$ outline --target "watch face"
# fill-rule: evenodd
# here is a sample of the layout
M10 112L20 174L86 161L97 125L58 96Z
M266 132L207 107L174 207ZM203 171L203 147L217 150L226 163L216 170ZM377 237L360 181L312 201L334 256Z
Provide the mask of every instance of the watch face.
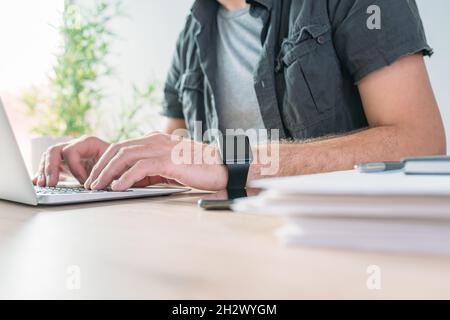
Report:
M221 151L222 158L225 164L247 164L253 162L252 153L251 149L250 142L247 136L243 135L225 135L222 137L220 137L219 142L221 144L219 148L222 152Z

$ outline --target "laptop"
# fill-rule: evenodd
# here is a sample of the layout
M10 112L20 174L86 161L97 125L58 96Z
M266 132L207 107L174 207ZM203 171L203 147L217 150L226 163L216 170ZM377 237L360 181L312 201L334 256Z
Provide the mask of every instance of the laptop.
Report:
M59 187L53 188L41 187L37 187L33 185L30 178L3 105L0 98L0 199L34 206L43 205L58 205L84 203L127 199L152 197L169 195L188 191L188 189L182 188L157 187L147 188L133 188L124 192L102 191L93 191L82 188L71 188Z

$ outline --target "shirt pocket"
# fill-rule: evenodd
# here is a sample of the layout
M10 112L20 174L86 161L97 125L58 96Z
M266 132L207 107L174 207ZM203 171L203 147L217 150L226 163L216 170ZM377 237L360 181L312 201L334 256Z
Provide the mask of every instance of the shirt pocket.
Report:
M182 76L179 83L179 100L183 107L183 113L187 123L188 129L193 129L195 126L195 121L201 121L201 115L200 115L204 101L204 77L202 72L199 68L198 70L194 70L186 71Z
M330 26L325 24L315 24L302 27L294 34L284 41L277 66L284 68L286 85L286 89L282 111L285 123L293 135L300 138L309 138L326 134L334 131L331 119L334 115L338 88L341 77L340 65L332 41L332 32ZM330 118L329 124L323 123Z

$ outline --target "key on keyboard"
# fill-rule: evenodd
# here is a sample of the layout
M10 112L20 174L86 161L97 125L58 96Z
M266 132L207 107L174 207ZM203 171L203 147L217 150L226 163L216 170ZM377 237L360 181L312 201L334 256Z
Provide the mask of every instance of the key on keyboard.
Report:
M49 195L68 194L72 194L93 193L100 193L107 192L107 190L101 190L97 191L87 190L83 188L74 188L54 187L35 187L35 189L36 193L41 194Z

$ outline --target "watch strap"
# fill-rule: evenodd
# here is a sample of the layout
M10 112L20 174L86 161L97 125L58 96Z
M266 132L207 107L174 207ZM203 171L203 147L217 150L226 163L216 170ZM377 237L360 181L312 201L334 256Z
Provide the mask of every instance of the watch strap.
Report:
M229 200L233 200L237 199L244 198L248 197L247 190L245 189L229 189L227 190L228 194L228 198Z
M228 190L245 189L247 184L248 175L250 167L250 163L244 163L240 164L228 164L226 165L228 170L228 179L227 188Z

